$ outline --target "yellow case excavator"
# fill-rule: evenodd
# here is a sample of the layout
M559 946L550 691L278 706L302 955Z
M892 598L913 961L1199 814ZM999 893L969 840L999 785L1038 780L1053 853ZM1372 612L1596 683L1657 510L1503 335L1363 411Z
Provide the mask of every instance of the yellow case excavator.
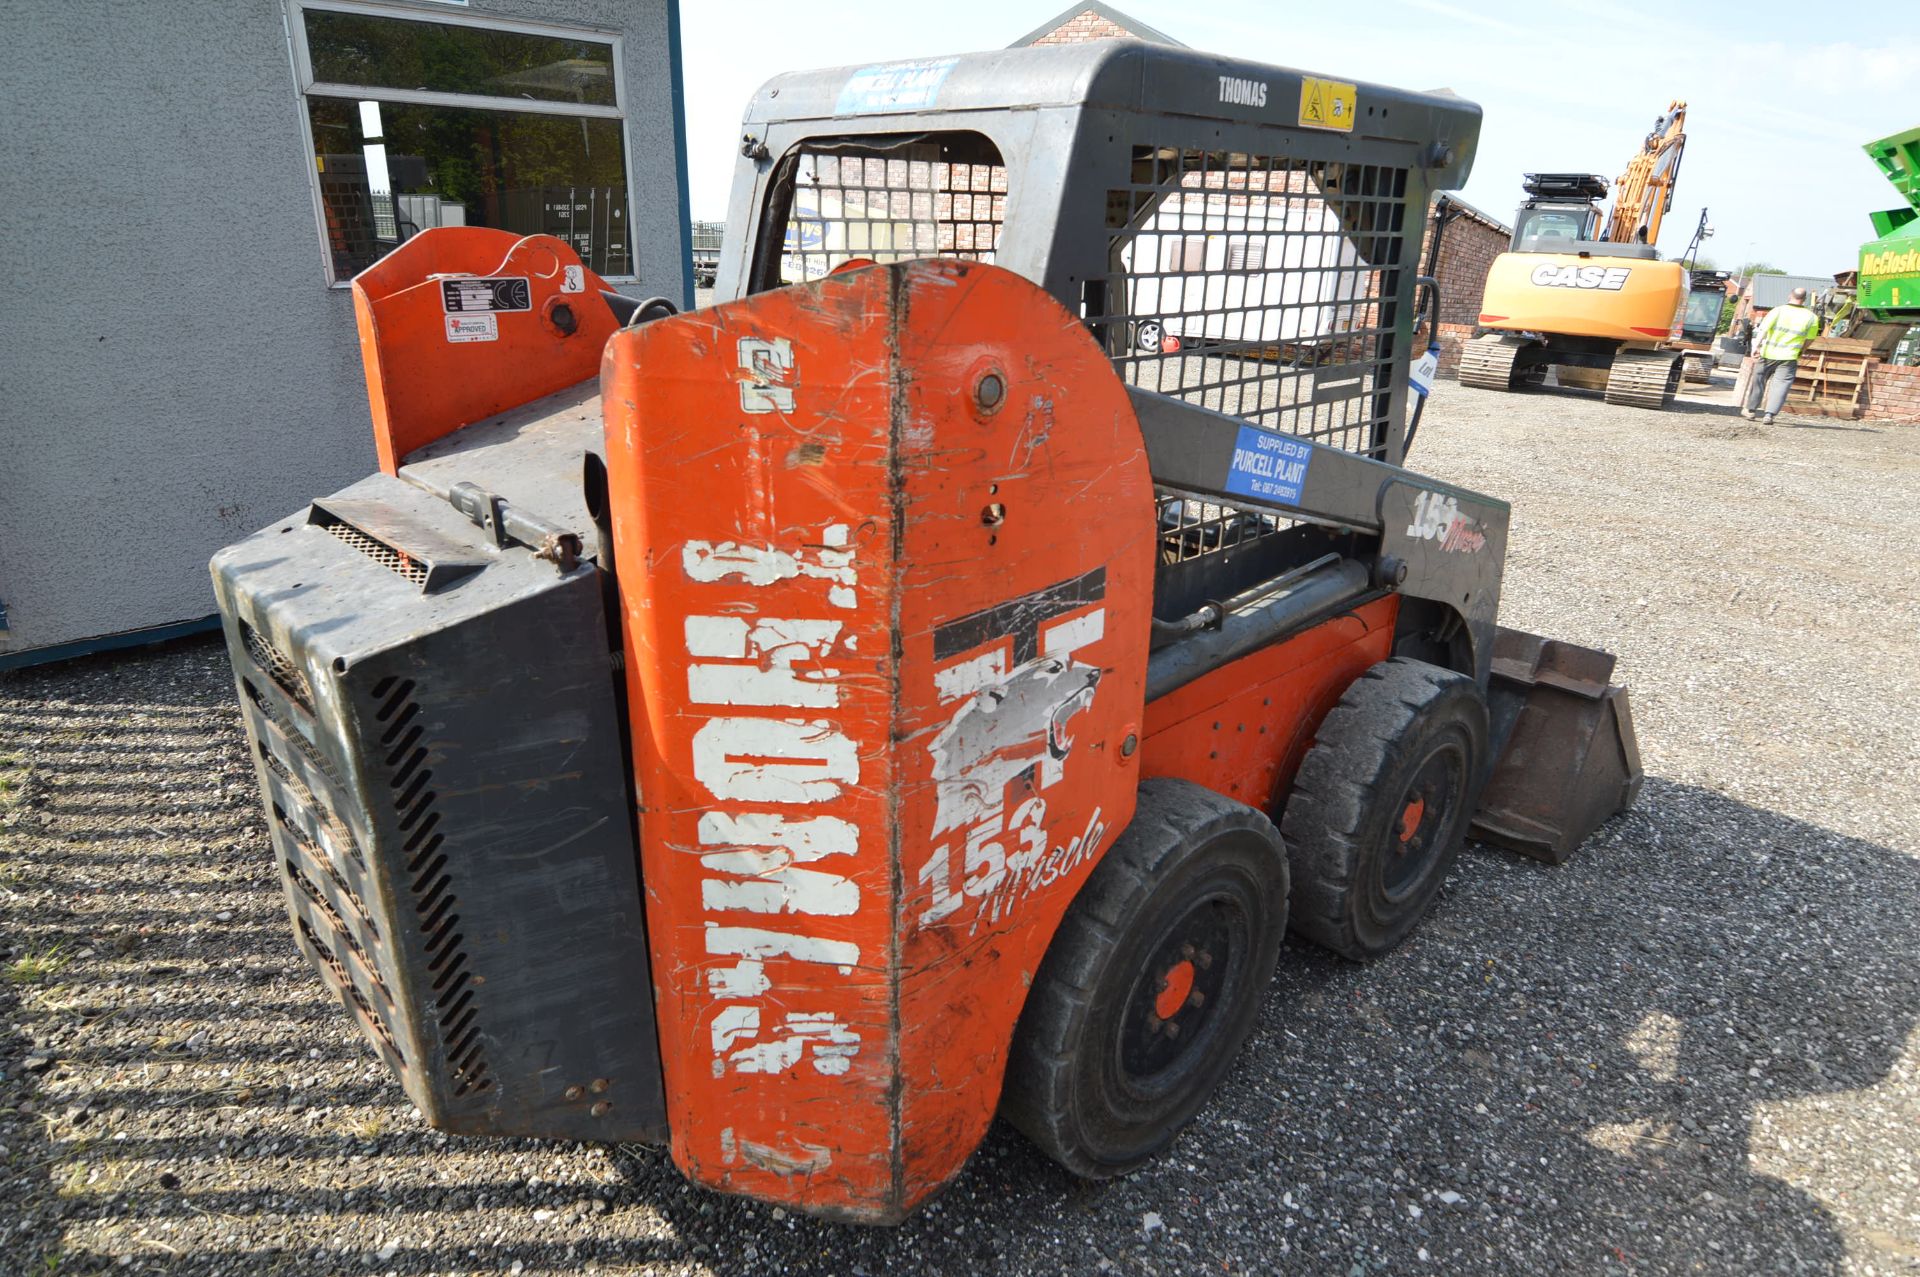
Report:
M1482 333L1466 344L1459 374L1463 385L1505 391L1544 383L1548 367L1559 366L1561 384L1603 384L1607 402L1656 409L1670 407L1682 374L1682 352L1664 346L1688 290L1688 275L1678 262L1658 260L1654 246L1672 197L1685 139L1686 104L1675 100L1662 115L1614 186L1611 213L1600 209L1609 189L1606 179L1594 174L1544 173L1525 175L1526 198L1517 213L1511 249L1495 260L1486 283L1479 320Z

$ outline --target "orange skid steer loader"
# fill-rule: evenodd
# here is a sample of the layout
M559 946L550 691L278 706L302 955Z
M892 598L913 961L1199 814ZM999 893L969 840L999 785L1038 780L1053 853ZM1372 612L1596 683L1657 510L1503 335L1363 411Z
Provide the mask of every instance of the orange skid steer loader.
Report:
M1426 911L1468 831L1556 862L1633 795L1639 776L1623 692L1608 685L1611 657L1497 628L1507 505L1404 468L1421 223L1431 190L1463 181L1479 125L1472 105L1133 42L1106 42L781 77L750 105L715 305L692 314L619 296L559 240L476 228L425 231L354 282L381 470L217 555L213 572L296 940L431 1123L453 1132L659 1142L697 1183L847 1220L897 1222L958 1173L998 1112L1079 1175L1122 1174L1163 1150L1219 1083L1256 1019L1287 928L1356 960L1390 951Z

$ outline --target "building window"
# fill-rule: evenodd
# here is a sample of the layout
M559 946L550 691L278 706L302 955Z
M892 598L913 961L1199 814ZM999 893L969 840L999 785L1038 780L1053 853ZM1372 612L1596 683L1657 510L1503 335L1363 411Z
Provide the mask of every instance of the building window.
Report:
M634 275L618 37L439 15L416 18L349 4L290 3L295 64L311 146L322 231L332 282L343 283L418 232L440 226L476 225L561 238L597 273L616 278Z

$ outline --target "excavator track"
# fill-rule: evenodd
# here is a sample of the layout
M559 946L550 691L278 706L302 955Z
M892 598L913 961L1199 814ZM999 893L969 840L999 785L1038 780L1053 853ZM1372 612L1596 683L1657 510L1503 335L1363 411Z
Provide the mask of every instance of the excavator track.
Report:
M1678 352L1655 350L1620 350L1615 356L1608 376L1604 397L1608 404L1663 410L1672 406L1681 378L1681 357Z
M1516 369L1518 358L1529 343L1519 339L1498 335L1486 335L1469 340L1463 347L1458 379L1462 385L1493 390L1512 390L1533 381L1525 368Z

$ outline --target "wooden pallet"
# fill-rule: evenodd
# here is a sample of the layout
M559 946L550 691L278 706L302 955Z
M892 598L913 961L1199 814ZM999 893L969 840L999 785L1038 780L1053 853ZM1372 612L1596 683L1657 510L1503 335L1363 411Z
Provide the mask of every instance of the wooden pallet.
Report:
M1788 397L1788 405L1799 404L1832 414L1856 417L1860 414L1870 367L1874 361L1874 343L1867 340L1828 337L1816 339L1802 353Z

